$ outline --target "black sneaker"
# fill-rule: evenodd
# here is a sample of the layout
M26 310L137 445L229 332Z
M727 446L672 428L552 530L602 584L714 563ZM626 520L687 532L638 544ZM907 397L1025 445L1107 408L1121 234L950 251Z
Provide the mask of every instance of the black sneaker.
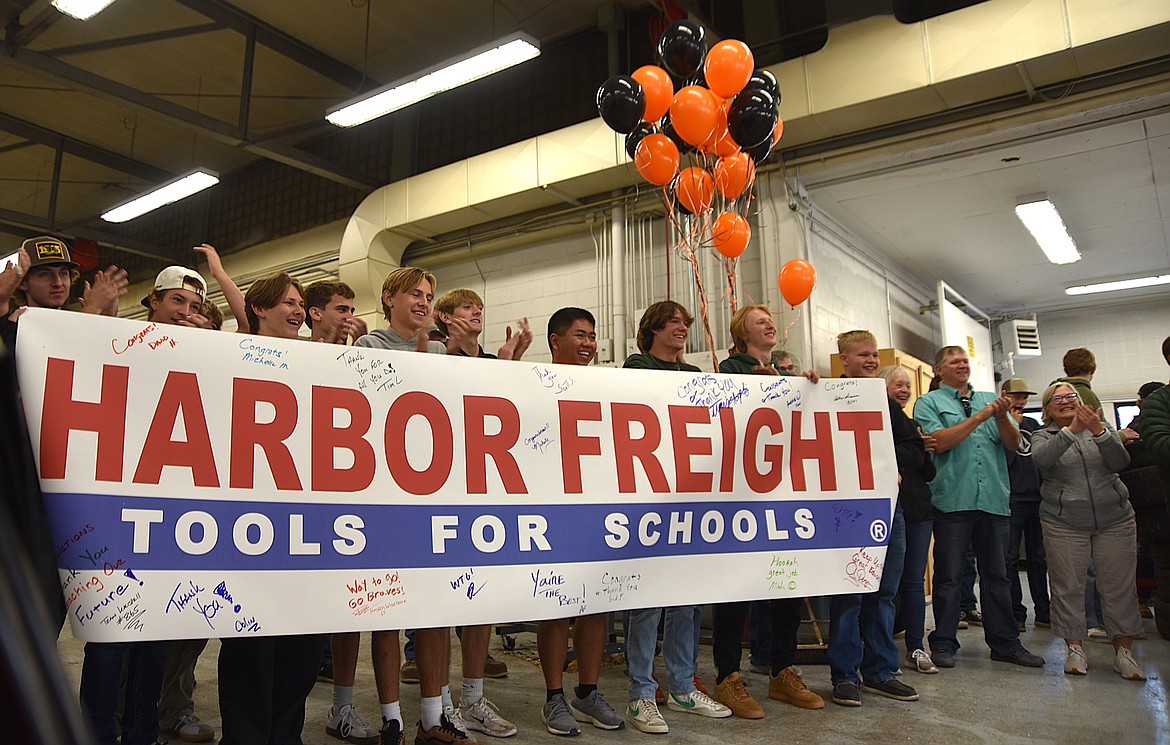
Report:
M893 677L886 680L872 683L868 682L863 683L862 690L885 697L901 701L917 701L919 696L916 690Z
M844 681L834 685L831 700L835 703L842 706L855 707L861 706L860 692L857 684L851 681Z
M949 650L937 649L932 649L930 655L935 666L939 668L955 668L955 663L954 652Z
M1026 667L1041 668L1045 666L1045 660L1041 657L1030 652L1022 646L1005 653L998 653L993 650L990 654L991 659L996 661L1007 662ZM935 659L936 665L939 664Z
M334 673L334 667L332 659L321 662L317 676L317 681L330 683L333 681Z
M964 611L960 611L960 624L965 621L970 625L978 626L982 626L982 616L980 611L976 609L972 610Z
M383 719L382 726L380 732L380 745L405 745L405 734L401 726L397 720L391 719Z

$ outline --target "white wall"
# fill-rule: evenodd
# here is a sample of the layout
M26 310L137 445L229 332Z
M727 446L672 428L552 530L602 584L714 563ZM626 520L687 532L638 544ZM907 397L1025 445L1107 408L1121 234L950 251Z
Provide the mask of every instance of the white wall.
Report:
M1015 376L1027 378L1034 390L1041 392L1053 379L1063 376L1062 357L1068 349L1082 346L1092 350L1096 358L1098 370L1092 382L1093 389L1103 400L1114 398L1133 399L1139 386L1150 381L1166 381L1170 376L1170 371L1161 355L1161 343L1170 333L1170 298L1163 297L1146 302L1122 305L1108 305L1106 300L1099 300L1093 307L1038 315L1037 320L1042 352L1041 358L1015 361Z

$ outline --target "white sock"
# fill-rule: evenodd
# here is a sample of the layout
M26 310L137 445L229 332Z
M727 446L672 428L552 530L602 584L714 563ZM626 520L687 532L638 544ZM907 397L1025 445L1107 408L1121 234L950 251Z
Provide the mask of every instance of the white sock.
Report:
M461 703L468 706L472 705L479 701L483 696L483 678L469 679L464 678L462 682L461 695Z
M333 685L333 705L334 713L340 713L343 708L347 706L351 706L353 701L353 686L345 686Z
M396 701L391 703L385 703L381 704L381 715L384 721L396 720L399 725L399 731L402 731L404 724L401 712L400 702Z
M444 709L449 708L453 708L453 701L451 695L449 683L441 687L441 695L442 705Z
M420 717L423 730L426 731L431 729L440 725L441 717L443 713L443 703L441 695L433 697L422 697L420 700Z

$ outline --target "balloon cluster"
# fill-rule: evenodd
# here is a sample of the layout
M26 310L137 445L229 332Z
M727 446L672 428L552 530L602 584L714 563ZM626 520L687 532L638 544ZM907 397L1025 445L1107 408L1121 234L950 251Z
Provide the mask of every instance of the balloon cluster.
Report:
M767 158L784 130L778 113L781 92L775 76L767 70L754 70L754 57L748 45L739 40L722 40L708 49L703 27L689 21L680 21L666 29L657 48L661 65L645 65L629 75L616 75L598 88L597 107L607 125L626 136L625 146L639 173L649 182L665 188L668 208L711 218L710 244L724 257L732 260L745 252L752 232L737 200L750 193L757 166ZM719 213L710 214L717 195Z

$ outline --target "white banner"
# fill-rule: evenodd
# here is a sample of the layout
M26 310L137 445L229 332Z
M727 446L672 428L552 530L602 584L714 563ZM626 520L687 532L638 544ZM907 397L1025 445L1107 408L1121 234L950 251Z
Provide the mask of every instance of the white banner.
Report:
M212 637L424 627L545 619L642 607L876 591L898 486L883 381L732 376L568 366L380 351L213 332L33 308L21 318L17 359L23 398L74 635L92 641Z

